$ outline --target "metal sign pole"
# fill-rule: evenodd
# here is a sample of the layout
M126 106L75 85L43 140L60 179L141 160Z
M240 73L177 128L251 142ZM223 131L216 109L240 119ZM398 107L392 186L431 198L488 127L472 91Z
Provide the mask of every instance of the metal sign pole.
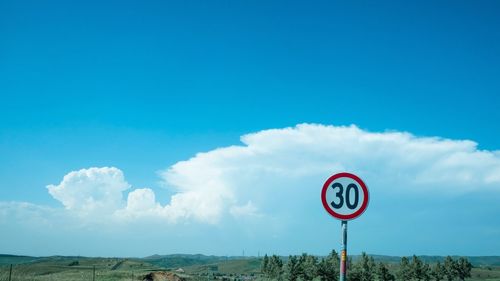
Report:
M342 220L344 221L341 222L342 236L341 254L340 261L340 281L346 281L346 277L347 267L346 265L347 261L347 221Z

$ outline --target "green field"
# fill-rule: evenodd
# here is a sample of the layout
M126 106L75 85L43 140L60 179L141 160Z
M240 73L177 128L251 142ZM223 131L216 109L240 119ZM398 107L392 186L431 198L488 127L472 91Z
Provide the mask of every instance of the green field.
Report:
M63 257L62 257L50 257L37 259L24 263L15 263L12 268L12 280L66 280L70 281L77 280L93 280L94 268L95 266L95 280L141 280L143 276L152 271L161 270L159 267L140 261L124 259L102 258ZM4 261L0 269L0 280L8 280L9 275L10 265L6 265Z
M74 281L93 280L95 267L95 280L103 281L122 280L145 280L146 276L152 272L165 277L158 277L153 280L166 280L170 281L189 280L197 281L208 280L238 281L245 280L267 280L260 275L261 258L253 257L248 258L238 257L222 257L198 255L179 255L153 256L145 258L107 258L65 257L58 256L48 257L36 257L0 255L0 281L9 280L9 270L12 263L11 281ZM469 259L473 264L472 277L466 280L476 281L481 280L500 281L500 266L498 257L470 257ZM399 257L373 256L377 262L381 261L389 265L389 269L394 272L399 268L397 264ZM422 259L430 263L442 260L442 257L427 257L423 256ZM353 260L358 259L354 255ZM284 262L288 259L283 257Z

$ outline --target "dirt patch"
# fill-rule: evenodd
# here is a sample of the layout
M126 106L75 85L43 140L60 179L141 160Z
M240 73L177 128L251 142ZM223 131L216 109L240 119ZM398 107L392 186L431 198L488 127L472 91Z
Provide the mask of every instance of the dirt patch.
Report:
M118 261L111 269L112 270L116 270L126 261L124 260L120 260L122 261Z
M180 277L177 275L171 272L168 272L161 271L157 272L152 272L143 277L143 281L185 281L185 278Z

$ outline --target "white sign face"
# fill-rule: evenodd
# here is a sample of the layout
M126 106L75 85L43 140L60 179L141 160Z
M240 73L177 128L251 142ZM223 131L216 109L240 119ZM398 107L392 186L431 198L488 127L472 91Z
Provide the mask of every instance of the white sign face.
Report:
M362 180L354 174L346 173L340 173L332 176L325 182L322 190L321 197L323 205L327 212L337 219L344 220L351 220L361 215L365 210L368 204L369 198L368 189Z

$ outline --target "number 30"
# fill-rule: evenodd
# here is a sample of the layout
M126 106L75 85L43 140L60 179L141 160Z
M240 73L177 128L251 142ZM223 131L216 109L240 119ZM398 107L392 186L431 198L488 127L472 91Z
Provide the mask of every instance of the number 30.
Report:
M339 202L335 204L335 200L330 203L333 208L336 209L341 209L344 204L344 200L346 205L348 209L354 209L357 207L359 200L359 190L357 185L353 183L350 183L347 187L345 191L345 201L344 198L344 188L342 184L338 182L335 183L331 185L332 189L334 189L338 188L338 190L335 195L338 199L339 197ZM354 201L352 204L350 199L351 189L354 190Z

